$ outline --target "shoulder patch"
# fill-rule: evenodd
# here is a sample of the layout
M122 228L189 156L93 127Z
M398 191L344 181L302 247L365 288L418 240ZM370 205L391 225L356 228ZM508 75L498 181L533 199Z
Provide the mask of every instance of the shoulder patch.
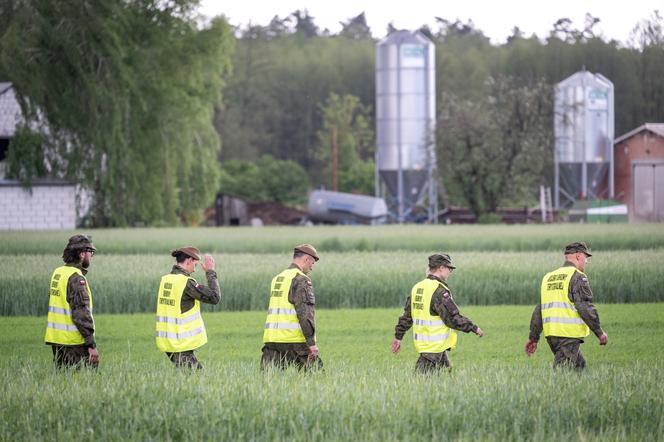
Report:
M444 297L442 298L449 299L450 297L450 293L447 291L445 291L442 296Z
M312 287L312 283L311 280L307 279L306 282L307 286Z
M200 286L200 284L196 282L195 284L195 288L198 289Z
M79 282L80 285L82 286L86 285L86 281L85 279L81 279Z

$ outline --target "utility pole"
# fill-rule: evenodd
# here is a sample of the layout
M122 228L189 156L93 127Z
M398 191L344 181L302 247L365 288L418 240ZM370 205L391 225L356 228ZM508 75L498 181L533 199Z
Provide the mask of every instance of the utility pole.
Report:
M338 191L338 181L337 177L338 163L337 133L337 127L336 125L332 127L331 134L331 145L332 167L332 190L336 192Z

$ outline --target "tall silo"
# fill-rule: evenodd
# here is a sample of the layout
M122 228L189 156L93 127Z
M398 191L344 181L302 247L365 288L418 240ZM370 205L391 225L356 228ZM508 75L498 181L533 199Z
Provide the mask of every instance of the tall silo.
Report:
M612 147L614 135L614 88L612 82L600 74L595 74L584 70L574 74L556 85L554 117L555 167L555 208L567 208L580 199L599 199L614 198L613 151Z
M391 214L397 222L415 219L413 210L424 198L424 194L428 196L427 218L429 222L435 222L437 213L437 187L435 178L436 164L434 145L435 113L435 45L421 33L402 30L393 32L377 44L376 59L376 127L377 141L376 164L376 195L386 198Z

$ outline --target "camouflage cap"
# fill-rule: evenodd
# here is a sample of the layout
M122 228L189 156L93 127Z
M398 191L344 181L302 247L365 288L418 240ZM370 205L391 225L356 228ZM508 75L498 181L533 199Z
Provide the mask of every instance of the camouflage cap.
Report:
M86 249L91 251L96 252L96 249L92 243L91 236L87 235L78 234L69 238L68 243L65 249L76 250L86 250Z
M447 254L441 254L434 254L428 257L429 265L430 268L436 268L442 266L452 269L456 268L452 263L451 257Z
M302 244L300 245L299 245L294 248L294 252L299 252L304 253L312 257L317 261L320 259L318 254L316 250L312 245L308 244Z
M574 242L569 244L565 247L564 254L583 253L588 257L592 256L587 246L584 242Z
M176 257L177 257L177 255L181 253L186 255L196 260L201 260L200 251L200 250L192 246L185 246L171 251L171 256Z

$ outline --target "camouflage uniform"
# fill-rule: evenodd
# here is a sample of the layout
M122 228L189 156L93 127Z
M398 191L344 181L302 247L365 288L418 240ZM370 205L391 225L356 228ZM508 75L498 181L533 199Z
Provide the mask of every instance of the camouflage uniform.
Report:
M64 345L46 342L46 344L52 346L53 358L55 364L58 368L70 366L80 367L82 365L97 367L98 364L89 361L89 357L88 348L96 348L96 344L94 336L95 326L90 308L90 302L87 290L87 283L84 277L78 274L72 274L68 280L67 289L67 301L71 308L71 319L84 339L85 343L81 345ZM65 265L77 268L85 275L89 272L79 264L70 263Z
M587 278L576 271L572 276L570 281L568 298L574 305L583 320L598 338L604 333L601 327L598 313L592 302L593 295ZM580 351L580 346L584 341L583 339L563 337L547 336L547 341L554 356L553 367L568 366L581 370L585 368L585 360ZM530 341L538 342L543 329L543 324L541 312L541 304L538 303L533 311L530 324ZM574 266L572 262L565 261L564 266Z
M323 365L321 358L317 356L313 361L309 357L309 347L315 345L315 296L310 278L305 275L298 275L293 278L288 295L288 301L294 305L301 329L305 337L306 343L277 343L271 342L265 343L262 349L261 368L265 369L270 364L284 369L289 365L294 365L299 369L321 369ZM293 262L288 268L302 270Z
M440 316L446 326L465 333L477 331L478 327L469 319L460 314L459 310L450 292L444 288L439 286L432 295L430 309L430 314ZM424 372L432 371L444 368L451 368L451 364L447 355L447 351L440 353L421 353L416 363L416 370ZM404 307L404 313L399 319L395 329L395 339L402 340L405 333L413 326L413 320L411 314L411 298L409 294L406 300ZM447 284L446 282L433 275L428 275L427 278Z
M215 270L206 270L206 277L209 286L202 285L190 279L187 283L183 292L180 305L181 312L185 313L193 308L196 300L204 303L216 305L220 302L221 297L221 293L217 275ZM173 364L178 367L196 368L199 369L203 368L202 364L197 360L193 350L174 353L170 352L166 352L166 354ZM172 269L171 274L180 274L188 277L191 275L176 264Z

